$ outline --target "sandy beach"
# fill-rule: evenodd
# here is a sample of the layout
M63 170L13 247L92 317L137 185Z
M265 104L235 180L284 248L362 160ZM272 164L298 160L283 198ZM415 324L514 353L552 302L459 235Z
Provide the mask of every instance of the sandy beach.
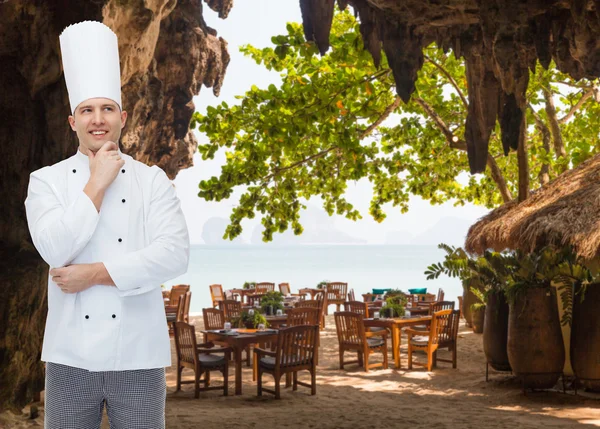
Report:
M440 362L435 370L429 374L422 368L407 370L406 353L402 354L402 369L374 370L367 373L355 366L343 371L339 370L337 341L333 316L328 316L326 329L321 333L320 363L317 376L317 396L309 396L309 390L300 386L296 392L282 387L282 400L275 400L269 393L258 399L250 368L244 367L243 396L233 396L233 369L230 368L230 396L224 398L218 391L201 392L199 400L193 398L193 385L184 385L181 392L175 392L176 375L174 366L167 370L166 427L174 429L208 429L228 427L245 428L397 428L404 427L419 428L434 427L451 428L572 428L587 425L600 426L600 401L590 396L575 396L573 391L559 391L529 392L524 396L516 379L505 373L492 373L490 382L485 382L485 361L482 345L482 336L461 325L458 346L458 369L452 369L451 364ZM0 428L43 427L43 406L38 419L25 421L21 417L9 417L5 414L0 417ZM202 317L191 317L198 333L202 328ZM220 376L215 372L212 377L215 384L221 381ZM267 386L273 382L267 374L264 379ZM191 377L191 371L184 369L184 377ZM109 428L106 416L102 428ZM173 362L177 361L172 343ZM299 378L308 379L308 372ZM449 353L442 350L441 356Z

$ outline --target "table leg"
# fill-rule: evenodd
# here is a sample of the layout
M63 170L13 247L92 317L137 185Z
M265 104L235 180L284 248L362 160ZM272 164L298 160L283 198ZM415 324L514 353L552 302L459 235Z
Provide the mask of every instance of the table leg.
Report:
M235 362L235 395L242 395L242 348L237 346L234 350Z
M392 331L392 347L394 362L397 369L401 368L400 352L401 338L401 329L397 326L393 326Z

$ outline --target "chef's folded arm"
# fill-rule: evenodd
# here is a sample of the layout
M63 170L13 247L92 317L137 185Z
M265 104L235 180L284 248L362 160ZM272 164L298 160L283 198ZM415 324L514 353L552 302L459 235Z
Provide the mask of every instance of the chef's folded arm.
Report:
M146 226L151 244L139 250L115 256L109 259L102 261L118 290L134 292L138 290L145 292L157 288L166 281L185 273L188 267L189 259L189 237L186 222L173 186L164 172L160 169L153 179L152 193Z
M25 203L28 224L34 245L44 260L52 267L62 267L69 264L81 251L87 244L92 236L98 223L100 216L93 203L83 191L65 208L60 202L49 183L43 176L33 172L30 177L27 197Z

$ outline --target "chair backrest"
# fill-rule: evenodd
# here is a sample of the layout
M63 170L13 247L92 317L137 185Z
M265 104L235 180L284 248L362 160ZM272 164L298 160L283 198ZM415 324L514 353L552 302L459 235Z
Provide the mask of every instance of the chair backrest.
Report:
M339 343L362 345L365 341L365 329L362 315L354 312L345 311L343 312L335 312L334 315L336 326L337 335Z
M431 315L438 311L445 310L449 309L454 310L455 305L455 301L439 301L431 304L430 303L430 307L429 314Z
M344 307L345 311L347 311L357 313L363 315L365 318L369 317L368 305L366 302L356 301L348 301L344 303Z
M192 291L187 291L183 298L182 297L183 301L178 308L178 321L184 321L189 324L189 310L191 301Z
M224 311L220 309L210 308L204 308L203 311L204 329L207 330L223 329L225 321Z
M444 300L445 294L442 288L439 288L438 293L436 299L437 302L442 301Z
M225 299L222 288L222 285L218 284L213 284L209 286L211 295L211 298L213 303L213 307L217 306L219 302Z
M305 300L303 301L298 301L295 305L296 308L307 308L305 307L311 308L315 308L319 309L321 306L321 300Z
M407 302L409 302L414 305L416 305L419 301L419 295L413 294L408 294L407 296L406 294L407 300Z
M197 343L195 333L195 328L187 323L178 321L174 325L174 333L177 357L180 364L185 363L187 367L195 367L197 359Z
M452 318L451 316L454 310L450 309L446 309L448 310L443 310L433 313L431 323L429 339L429 342L435 344L439 344L440 340L444 340L448 337L450 325Z
M317 344L319 332L319 325L299 325L280 329L279 332L276 351L276 361L275 365L276 369L283 367L287 368L301 366L313 366L315 356L317 352Z
M285 296L291 294L291 290L289 284L290 283L279 283L279 289L281 293Z
M169 301L170 305L178 305L179 299L183 295L190 290L190 286L188 285L176 285L171 288L170 292Z
M256 293L265 293L270 292L275 290L275 285L274 283L266 282L259 282L261 283L257 283L255 287Z
M447 345L449 346L453 344L457 339L459 326L460 316L460 310L458 309L453 310L448 319L448 322L445 330L440 333L438 340L438 344L443 347Z
M318 325L320 320L319 318L320 314L320 309L317 307L297 307L288 309L286 313L287 315L287 326L310 325Z
M354 289L351 289L348 293L348 301L356 301L355 296Z
M341 282L328 282L327 285L327 294L326 292L328 302L333 302L338 301L344 302L346 298L347 294L347 290L348 284Z
M427 293L428 294L421 295L421 301L424 302L435 302L436 296L435 294L431 294Z
M234 300L224 300L220 302L221 309L223 310L225 319L226 321L231 322L235 318L239 317L241 314L241 302Z

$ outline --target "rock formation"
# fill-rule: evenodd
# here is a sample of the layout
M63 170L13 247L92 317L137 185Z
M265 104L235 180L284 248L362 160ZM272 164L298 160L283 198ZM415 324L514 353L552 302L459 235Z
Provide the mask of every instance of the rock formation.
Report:
M406 102L412 94L417 73L423 63L423 48L434 42L445 50L452 49L456 57L464 57L467 70L466 74L470 102L465 134L471 172L476 173L485 171L489 137L498 119L501 127L502 139L505 153L518 147L524 125L525 93L528 83L528 70L533 70L537 59L546 68L552 59L559 69L576 79L600 77L600 1L595 0L362 0L336 0L341 9L352 6L360 21L360 28L365 47L371 53L376 64L380 62L382 48L386 55L394 76L398 95ZM321 52L327 51L334 0L300 0L306 38L317 44Z
M188 127L194 108L191 98L199 93L202 85L209 87L218 95L229 59L226 42L203 21L201 0L50 0L0 0L0 134L0 309L0 408L19 408L43 387L43 368L40 362L41 342L45 323L47 268L31 244L25 218L24 204L30 172L74 154L77 147L76 137L68 126L69 104L61 68L58 35L67 25L85 20L103 21L118 34L121 59L124 110L130 114L121 142L121 150L148 165L158 164L173 179L181 168L191 167L196 142ZM206 4L225 19L232 6L233 0L205 0Z

